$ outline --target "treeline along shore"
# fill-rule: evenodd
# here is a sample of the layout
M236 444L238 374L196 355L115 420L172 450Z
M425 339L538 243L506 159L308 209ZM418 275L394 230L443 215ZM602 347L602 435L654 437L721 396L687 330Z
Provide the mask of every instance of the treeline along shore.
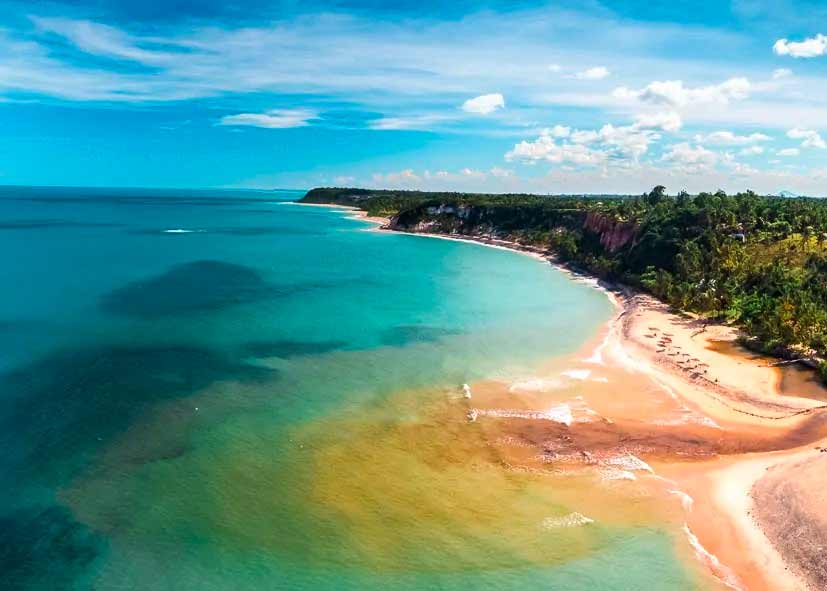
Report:
M374 217L387 217L389 230L512 242L534 250L552 253L559 261L599 277L642 289L678 310L691 312L713 321L738 326L744 332L744 346L788 360L798 360L814 368L827 380L827 199L762 196L749 191L728 196L725 192L668 195L662 185L641 196L601 195L597 196L451 193L343 188L313 188L300 202L355 207Z

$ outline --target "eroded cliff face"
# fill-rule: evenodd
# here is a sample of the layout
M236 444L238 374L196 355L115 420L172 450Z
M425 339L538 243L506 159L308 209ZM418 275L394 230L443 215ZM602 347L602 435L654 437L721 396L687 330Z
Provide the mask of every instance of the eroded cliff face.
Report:
M493 225L486 220L485 209L473 206L461 205L440 204L421 207L401 212L391 218L389 225L391 229L408 232L477 235L488 234L494 231Z
M592 211L587 214L584 224L584 229L598 235L600 239L600 243L607 252L614 253L629 245L633 244L637 236L639 228L638 224L631 222L623 222L615 220L599 212Z
M518 209L513 214L502 209L492 210L488 208L468 205L439 204L419 207L402 212L391 219L389 227L396 230L419 233L433 233L506 237L522 227ZM600 212L593 211L562 215L559 219L545 218L539 225L537 217L531 220L533 227L544 227L550 231L570 230L592 233L598 235L601 246L609 253L615 253L626 247L633 245L639 231L639 226L633 222L618 221Z

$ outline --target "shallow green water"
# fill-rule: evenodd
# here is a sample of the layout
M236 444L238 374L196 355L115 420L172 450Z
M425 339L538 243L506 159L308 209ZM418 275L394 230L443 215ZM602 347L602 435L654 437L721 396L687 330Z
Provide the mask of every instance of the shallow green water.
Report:
M0 283L0 343L2 359L0 568L9 589L592 589L693 589L698 581L675 554L672 534L654 524L600 524L561 532L542 529L542 517L573 511L545 480L502 471L483 440L457 419L449 403L459 384L484 378L526 375L543 359L576 351L607 319L611 310L606 297L535 260L517 254L448 241L367 231L370 226L332 210L291 205L296 193L3 189L0 195L0 248L9 255Z

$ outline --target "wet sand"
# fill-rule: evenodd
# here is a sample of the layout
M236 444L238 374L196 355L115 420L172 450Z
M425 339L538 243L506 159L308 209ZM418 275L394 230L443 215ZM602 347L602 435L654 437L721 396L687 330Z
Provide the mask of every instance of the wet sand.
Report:
M757 481L750 494L754 502L753 515L765 532L775 543L781 554L794 573L807 582L809 589L818 590L827 589L827 488L824 483L827 476L827 454L821 449L808 450L785 461L767 467L765 475Z

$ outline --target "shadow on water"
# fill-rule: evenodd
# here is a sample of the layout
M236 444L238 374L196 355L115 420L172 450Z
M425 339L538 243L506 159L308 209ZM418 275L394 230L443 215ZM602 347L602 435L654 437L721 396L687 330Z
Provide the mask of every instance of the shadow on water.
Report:
M276 371L237 362L209 350L196 347L136 347L112 346L56 352L0 376L0 391L8 393L0 421L0 480L3 510L0 516L0 571L4 589L71 589L85 575L106 541L99 535L74 519L70 511L53 501L54 493L87 468L111 442L135 424L155 406L195 394L222 380L251 382L274 378ZM188 429L178 430L159 440L137 442L145 450L141 460L149 462L175 449L186 449Z
M244 345L242 349L242 353L261 358L276 357L286 359L303 356L314 355L319 355L343 349L348 345L345 341L334 341L314 342L287 340L280 341L266 342L254 342Z
M18 220L4 221L0 222L0 231L7 230L27 230L57 228L95 228L118 227L123 224L87 222L58 219L33 219L31 220Z
M8 402L8 411L0 420L4 454L12 452L8 458L18 475L61 482L72 475L97 449L126 428L153 404L191 395L220 380L249 381L274 377L273 370L236 362L207 349L183 346L159 347L134 347L113 346L57 352L0 377L0 390L14 394L14 399Z
M395 346L403 346L410 343L419 342L431 342L451 336L462 334L462 331L454 329L425 325L400 325L389 329L384 332L381 337L381 342L386 345Z
M259 275L257 271L249 267L220 261L202 260L174 266L164 273L154 278L130 283L107 294L99 301L102 310L115 314L148 318L181 313L216 310L232 305L256 301L274 294L276 290Z
M28 507L0 517L0 572L2 576L2 588L9 591L41 589L52 591L76 588L77 580L83 576L99 554L104 543L102 538L84 525L76 521L67 509L57 506L45 507Z
M265 300L283 298L319 290L335 289L350 286L378 285L368 278L350 278L342 280L274 284L264 279L257 270L243 265L213 260L202 260L175 265L156 277L132 282L105 295L98 302L102 310L112 314L147 319L184 314L216 311L233 306L252 303Z

